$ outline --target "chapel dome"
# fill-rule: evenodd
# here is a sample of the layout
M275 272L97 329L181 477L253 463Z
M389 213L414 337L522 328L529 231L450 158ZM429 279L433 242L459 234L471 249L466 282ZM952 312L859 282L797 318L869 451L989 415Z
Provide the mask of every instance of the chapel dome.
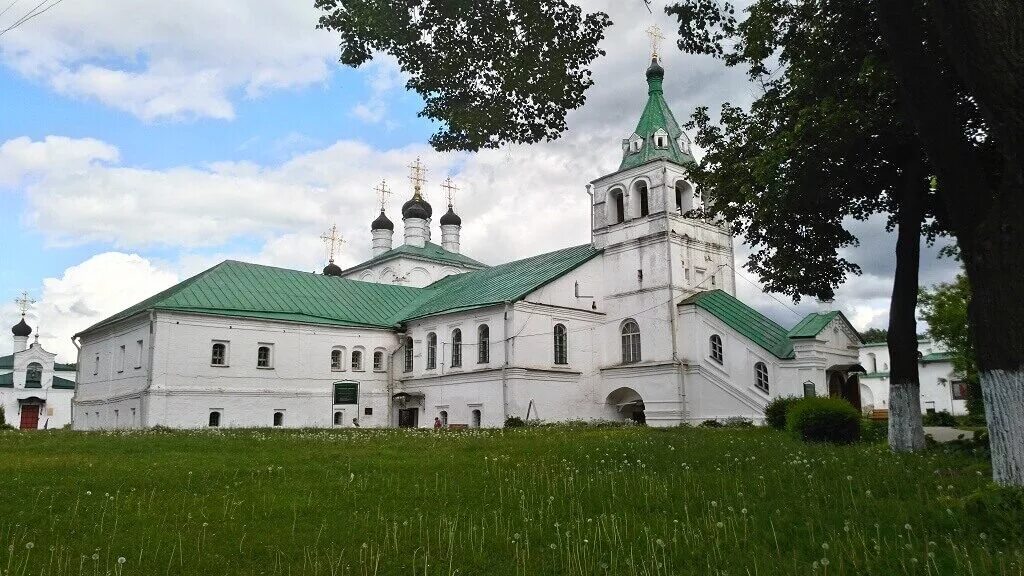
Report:
M413 218L428 219L432 216L432 208L430 204L417 193L413 198L406 202L402 208L402 215L403 219Z
M440 218L440 225L444 226L447 225L452 225L461 226L462 222L461 218L453 211L453 207L449 203L449 208L447 212Z
M373 221L371 226L371 230L394 230L394 225L390 219L389 220L382 209L380 215Z
M342 270L339 266L335 264L333 260L330 260L328 265L323 269L323 275L328 276L342 276Z
M12 332L14 336L19 337L27 337L31 335L32 331L31 327L25 322L24 315L18 324L12 327Z
M656 58L652 58L651 63L649 67L646 72L646 76L648 80L664 80L665 71Z

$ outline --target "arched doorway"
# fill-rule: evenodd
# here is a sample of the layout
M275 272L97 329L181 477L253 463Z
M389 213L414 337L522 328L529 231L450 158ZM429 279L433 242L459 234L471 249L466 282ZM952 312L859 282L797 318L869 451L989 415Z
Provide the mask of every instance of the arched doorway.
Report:
M606 399L606 405L608 409L606 412L610 420L627 421L632 421L638 424L646 424L645 405L641 396L638 392L631 388L627 387L622 387L611 392Z
M835 398L842 398L846 400L859 411L862 409L861 390L858 373L863 373L864 369L855 363L851 365L837 365L830 368L826 371L828 380L829 396Z

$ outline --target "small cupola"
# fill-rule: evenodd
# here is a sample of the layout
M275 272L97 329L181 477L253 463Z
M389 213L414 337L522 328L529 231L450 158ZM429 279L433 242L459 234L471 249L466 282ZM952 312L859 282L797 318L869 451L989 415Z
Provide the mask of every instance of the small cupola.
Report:
M323 271L323 275L328 276L342 276L342 270L339 266L335 264L333 259L329 261L328 265L324 267Z
M382 209L378 217L371 223L371 231L383 230L394 231L394 224L386 215L383 209Z
M440 219L440 225L444 226L448 225L461 226L462 222L461 218L455 213L451 204L448 205L448 210Z
M26 323L24 315L21 319L17 324L12 327L12 332L15 337L20 337L25 338L29 337L32 333L32 328Z

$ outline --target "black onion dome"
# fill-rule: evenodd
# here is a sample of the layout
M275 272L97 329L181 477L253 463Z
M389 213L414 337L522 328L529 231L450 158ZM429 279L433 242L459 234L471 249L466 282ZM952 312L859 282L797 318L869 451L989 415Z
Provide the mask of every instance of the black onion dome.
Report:
M461 226L462 222L460 217L454 212L452 207L453 206L449 205L449 209L440 219L440 225L454 225Z
M328 276L342 276L342 269L331 260L327 266L323 270L323 275Z
M373 221L371 226L371 230L379 230L384 229L394 231L394 224L389 220L382 209L380 215Z
M664 77L665 71L656 58L652 58L651 64L646 72L646 76L649 80L653 79L662 80Z
M23 316L19 323L12 328L12 332L14 336L19 337L27 337L31 335L32 331L31 327L26 323Z
M432 206L417 193L414 197L405 203L402 208L402 215L403 219L414 218L429 219L432 215Z

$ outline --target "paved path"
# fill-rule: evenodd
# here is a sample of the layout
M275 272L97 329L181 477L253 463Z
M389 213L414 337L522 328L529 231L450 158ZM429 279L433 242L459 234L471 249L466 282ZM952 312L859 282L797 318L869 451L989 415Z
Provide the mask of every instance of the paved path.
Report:
M973 438L974 432L967 430L962 430L950 427L941 427L925 426L924 431L926 435L931 435L935 441L942 443L955 440L962 435L966 439Z

